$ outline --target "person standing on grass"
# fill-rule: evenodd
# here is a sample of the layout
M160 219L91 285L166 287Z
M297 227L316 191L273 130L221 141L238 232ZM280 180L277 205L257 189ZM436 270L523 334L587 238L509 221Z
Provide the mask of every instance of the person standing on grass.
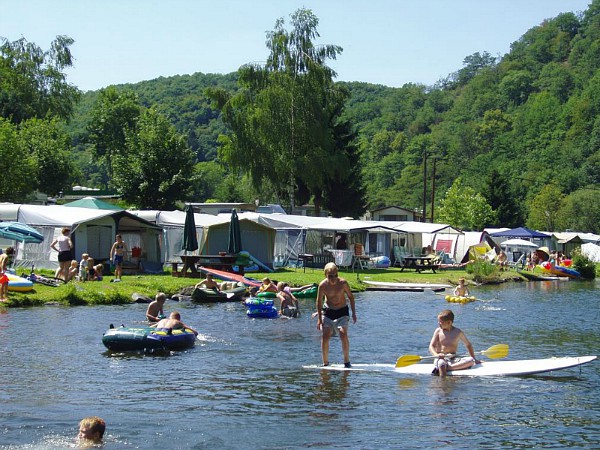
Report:
M116 235L116 240L113 244L110 251L110 258L113 263L115 267L115 276L113 281L117 282L121 282L123 260L125 255L128 250L127 244L122 240L122 236L119 234Z

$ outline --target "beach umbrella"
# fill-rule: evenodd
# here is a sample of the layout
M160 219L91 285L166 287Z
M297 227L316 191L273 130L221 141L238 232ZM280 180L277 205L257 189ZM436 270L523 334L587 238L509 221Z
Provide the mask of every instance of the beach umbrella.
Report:
M229 233L228 254L238 254L242 249L241 238L241 234L239 220L237 213L234 208L232 211L230 223L229 228Z
M525 247L538 248L538 245L534 244L533 242L522 239L516 238L512 239L509 239L501 243L500 245L504 247Z
M184 232L182 250L192 252L198 249L198 242L197 238L196 229L193 206L187 204L185 208L185 213Z
M7 239L19 241L25 243L41 243L44 239L43 235L33 228L21 222L0 222L0 237Z

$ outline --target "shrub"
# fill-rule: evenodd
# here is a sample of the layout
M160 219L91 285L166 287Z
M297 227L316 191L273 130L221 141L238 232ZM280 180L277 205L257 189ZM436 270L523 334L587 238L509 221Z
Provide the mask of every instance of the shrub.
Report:
M572 267L579 272L583 279L594 279L596 276L596 264L587 257L581 253L580 249L576 249L573 253L572 260Z

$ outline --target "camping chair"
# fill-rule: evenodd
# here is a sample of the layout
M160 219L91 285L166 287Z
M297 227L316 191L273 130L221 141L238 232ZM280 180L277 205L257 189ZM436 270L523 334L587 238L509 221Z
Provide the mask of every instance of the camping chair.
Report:
M362 270L369 267L369 263L370 259L369 256L364 253L364 248L363 244L359 243L354 243L354 253L352 266L353 270L357 265Z
M404 254L399 246L394 246L393 248L394 262L393 266L396 267L402 267L404 263Z
M525 263L525 254L521 253L517 260L512 262L508 262L508 267L516 270L519 269L523 270ZM516 252L512 254L515 255Z

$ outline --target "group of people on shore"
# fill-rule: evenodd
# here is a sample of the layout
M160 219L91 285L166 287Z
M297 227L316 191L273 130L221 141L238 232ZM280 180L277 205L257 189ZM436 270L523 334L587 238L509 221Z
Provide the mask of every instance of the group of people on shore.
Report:
M100 263L96 264L94 259L87 253L82 253L80 262L73 258L73 243L70 236L71 230L66 227L61 230L61 235L51 243L51 248L58 252L58 258L59 266L56 270L55 277L68 282L72 280L83 281L103 281L104 265ZM128 251L127 245L123 240L121 235L117 234L109 253L109 258L115 268L115 276L112 281L117 282L121 281L123 261Z

